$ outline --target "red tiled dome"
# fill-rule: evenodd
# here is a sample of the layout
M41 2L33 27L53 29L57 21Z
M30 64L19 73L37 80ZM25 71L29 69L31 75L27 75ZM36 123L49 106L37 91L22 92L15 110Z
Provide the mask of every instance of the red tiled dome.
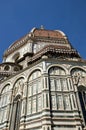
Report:
M52 45L54 45L54 49L55 48L61 51L61 52L65 50L66 50L66 53L68 50L68 54L72 49L74 49L69 42L65 34L62 32L58 30L47 30L43 28L37 29L39 28L33 28L30 32L23 37L12 44L7 50L4 54L4 56L6 56L10 54L11 53L12 53L17 49L24 45L29 41L27 40L32 40L32 42L39 42L40 40L40 44L41 43L45 42L46 43L45 47L46 45L47 47L47 43L51 43L48 45L50 46L52 42ZM74 51L75 53L77 52L75 51ZM72 52L73 54L73 51Z
M36 29L33 31L34 37L42 37L55 38L64 38L64 34L60 31L56 30L58 31L49 30L41 29Z
M26 39L26 38L30 33L32 38L33 36L34 38L38 37L40 37L44 38L42 37L47 38L56 38L61 39L62 37L62 40L65 36L66 35L62 32L58 30L54 31L56 30L51 30L39 29L36 28L32 29L32 31L18 40L14 42L14 43L9 46L9 49L13 47L19 42L20 42L25 39Z

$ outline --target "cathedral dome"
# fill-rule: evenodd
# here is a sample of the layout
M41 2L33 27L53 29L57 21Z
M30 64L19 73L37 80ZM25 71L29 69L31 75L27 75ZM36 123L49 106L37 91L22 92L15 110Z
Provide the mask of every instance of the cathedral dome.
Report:
M43 28L38 28L40 29L36 28L33 28L30 32L18 40L14 42L9 46L8 51L11 49L12 49L18 46L18 44L21 44L22 46L22 42L24 42L28 40L30 38L35 39L39 37L40 38L44 38L44 39L48 38L49 40L49 38L58 39L67 39L66 35L61 31L59 30L47 30Z
M11 54L15 55L12 53L17 52L14 54L19 53L20 56L24 57L27 53L31 56L33 56L37 57L39 54L40 56L44 55L46 50L49 52L47 53L53 52L59 56L59 54L62 58L65 53L66 58L67 57L76 57L80 58L79 54L78 53L71 45L67 37L62 31L58 30L48 30L43 28L43 26L40 27L42 28L34 28L27 34L15 42L11 44L7 50L5 51L4 56L6 58ZM22 50L18 50L20 49L22 48ZM21 57L18 58L21 59ZM14 57L13 55L12 57ZM21 53L23 54L20 54ZM43 54L40 54L41 53Z

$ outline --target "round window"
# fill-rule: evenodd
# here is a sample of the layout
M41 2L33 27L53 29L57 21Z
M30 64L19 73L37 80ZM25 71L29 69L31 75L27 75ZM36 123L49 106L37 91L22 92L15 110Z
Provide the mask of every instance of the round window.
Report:
M8 66L7 64L4 68L5 71L8 71L10 68L9 64Z

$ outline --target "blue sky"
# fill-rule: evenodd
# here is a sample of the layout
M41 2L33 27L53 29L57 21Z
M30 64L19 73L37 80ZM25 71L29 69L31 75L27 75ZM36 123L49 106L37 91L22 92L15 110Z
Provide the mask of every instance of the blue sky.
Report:
M86 0L0 0L0 62L2 61L2 57L3 53L12 43L20 38L24 35L26 34L34 27L40 28L41 24L42 26L43 24L46 29L55 30L61 30L68 36L69 40L71 43L78 51L85 60L86 58Z

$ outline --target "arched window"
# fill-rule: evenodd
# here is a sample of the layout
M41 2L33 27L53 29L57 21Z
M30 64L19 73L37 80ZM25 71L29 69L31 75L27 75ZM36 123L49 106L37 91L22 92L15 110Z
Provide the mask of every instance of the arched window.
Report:
M52 67L49 71L49 77L50 87L51 101L51 106L53 110L58 110L56 109L60 110L65 109L66 110L70 109L70 106L69 93L65 93L68 92L68 85L66 75L65 70L59 67Z
M82 111L85 122L86 122L86 72L83 70L79 68L75 68L71 70L71 73L74 85L77 87L78 93L79 98Z
M25 108L25 105L24 107L22 102L26 99L23 99L23 97L21 101L21 95L22 97L23 95L24 81L24 78L22 77L18 79L14 85L13 92L14 97L13 98L12 108L11 115L10 126L10 130L18 130L19 128L20 120L21 112L21 108Z
M0 123L5 122L7 119L7 109L10 102L11 94L11 88L12 88L9 84L5 86L2 91L0 97Z
M28 83L28 99L27 110L27 114L31 114L41 111L42 103L42 97L41 92L42 88L41 73L39 70L34 71L31 75L30 75Z
M8 71L10 68L9 64L8 66L7 64L4 68L5 71Z
M11 119L10 130L19 130L20 116L20 112L21 108L20 110L21 106L21 99L20 101L21 97L20 95L17 95L14 100L13 103L12 114Z
M85 121L86 123L86 87L82 86L78 86L78 92L81 106L83 114Z

